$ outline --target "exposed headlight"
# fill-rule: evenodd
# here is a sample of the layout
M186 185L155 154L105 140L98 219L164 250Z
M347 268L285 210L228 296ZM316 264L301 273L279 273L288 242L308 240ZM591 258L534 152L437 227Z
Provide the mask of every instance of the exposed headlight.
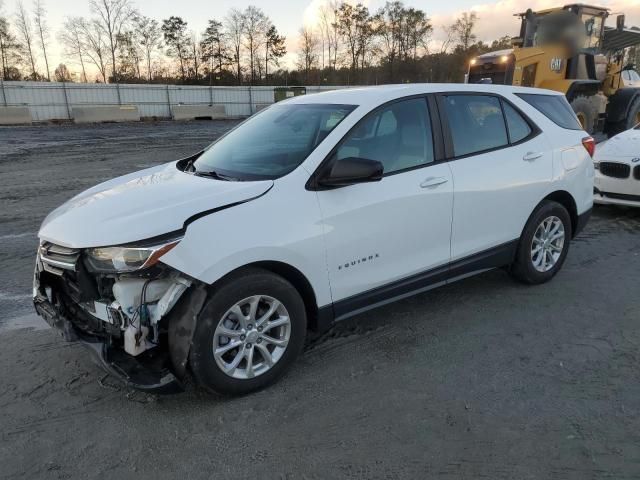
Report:
M93 270L104 272L130 272L150 267L158 262L161 257L173 248L179 243L180 239L174 239L164 243L148 246L125 246L103 247L95 248L87 250L87 259L90 266Z

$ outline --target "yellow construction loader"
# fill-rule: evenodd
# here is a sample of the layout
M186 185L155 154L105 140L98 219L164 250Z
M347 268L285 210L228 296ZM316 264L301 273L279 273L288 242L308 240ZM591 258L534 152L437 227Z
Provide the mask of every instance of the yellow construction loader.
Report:
M530 9L518 15L521 19L520 35L512 39L513 49L490 52L471 59L467 77L468 83L491 83L544 88L564 92L584 129L590 133L603 133L610 136L640 123L640 77L632 64L624 64L625 50L632 46L640 47L640 30L624 27L624 15L617 16L615 28L605 27L605 21L610 14L607 8L578 4L570 4L562 7L534 12Z

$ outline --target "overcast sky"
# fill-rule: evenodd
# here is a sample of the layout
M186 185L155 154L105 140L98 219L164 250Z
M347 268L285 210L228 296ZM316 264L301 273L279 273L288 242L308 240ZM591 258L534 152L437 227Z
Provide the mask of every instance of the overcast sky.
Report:
M188 22L190 29L198 33L205 29L208 18L223 19L229 9L235 7L241 9L251 4L258 6L271 18L277 27L287 38L288 50L293 53L297 46L297 33L303 22L313 23L317 7L327 0L280 0L276 1L260 0L247 1L242 0L134 0L134 3L142 14L161 20L172 15L181 16ZM450 24L462 11L477 10L479 20L476 32L480 40L489 41L505 35L515 36L518 32L519 23L513 14L530 8L544 8L566 4L569 0L502 0L494 2L479 0L405 0L404 4L424 10L432 20L434 27L433 43L437 44L442 35L442 26ZM89 16L88 0L44 0L48 13L50 28L54 32L59 29L65 16ZM599 4L611 8L613 13L623 12L627 14L627 25L640 25L640 0L591 0L591 3ZM64 61L52 34L52 46L53 66ZM16 0L0 0L5 14L12 14L15 10ZM372 12L385 4L384 0L364 0ZM31 7L31 0L23 0L25 6ZM608 23L615 24L615 19L613 14Z

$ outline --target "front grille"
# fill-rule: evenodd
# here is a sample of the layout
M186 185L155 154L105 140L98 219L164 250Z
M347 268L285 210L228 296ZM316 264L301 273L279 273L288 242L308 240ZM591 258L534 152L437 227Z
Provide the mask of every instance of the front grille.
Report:
M61 276L65 270L68 271L76 271L77 262L80 254L80 250L61 246L48 242L43 242L39 251L41 261L45 270L53 274Z
M600 170L601 174L607 176L615 178L624 179L629 178L631 171L631 167L626 164L614 162L600 162Z
M640 165L639 165L634 168L634 177L636 180L640 180Z

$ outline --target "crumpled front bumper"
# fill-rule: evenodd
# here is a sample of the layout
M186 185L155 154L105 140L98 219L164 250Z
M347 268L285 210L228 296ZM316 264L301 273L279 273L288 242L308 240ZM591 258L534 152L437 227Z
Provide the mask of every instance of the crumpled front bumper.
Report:
M136 357L132 357L120 349L111 347L105 339L85 333L76 327L70 319L64 317L45 296L38 294L34 299L34 305L37 312L51 327L58 331L65 340L72 342L78 341L91 352L99 365L108 373L117 378L127 386L144 391L162 394L177 393L185 390L182 383L168 368L162 366L162 358L154 359L154 351L144 357L144 362Z

